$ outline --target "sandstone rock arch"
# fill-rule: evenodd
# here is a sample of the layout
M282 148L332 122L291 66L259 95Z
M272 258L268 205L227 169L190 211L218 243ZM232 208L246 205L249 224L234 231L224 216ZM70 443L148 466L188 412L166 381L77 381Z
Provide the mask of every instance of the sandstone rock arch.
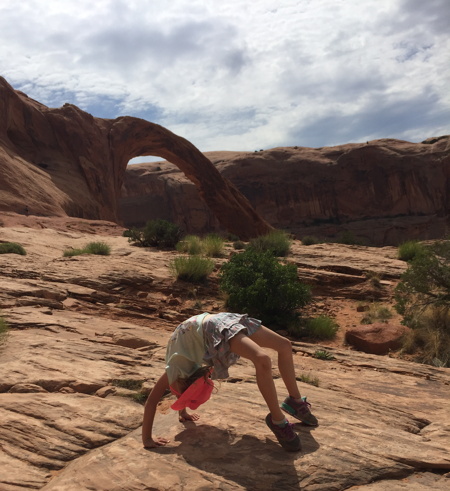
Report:
M257 214L249 202L230 182L223 178L210 161L190 142L161 126L138 118L124 117L113 119L97 118L68 103L60 108L49 108L19 91L15 91L4 79L0 77L0 196L0 211L20 211L27 207L32 214L80 217L85 218L118 221L118 204L125 171L129 160L137 156L156 155L176 164L196 186L200 194L225 229L245 239L264 234L272 227Z

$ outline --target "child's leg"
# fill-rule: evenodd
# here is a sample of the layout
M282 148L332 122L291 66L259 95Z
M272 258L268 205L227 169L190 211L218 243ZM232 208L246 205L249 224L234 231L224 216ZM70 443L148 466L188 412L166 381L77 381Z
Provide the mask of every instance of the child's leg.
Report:
M292 344L288 339L272 331L264 326L262 326L249 338L261 347L273 349L278 352L278 366L280 373L289 395L294 398L297 399L301 397L299 389L297 384L292 352Z
M280 421L284 419L284 415L280 408L277 394L271 371L272 366L270 357L267 354L257 343L247 336L242 333L237 333L230 341L230 347L233 352L253 362L256 372L257 385L268 407L273 421Z

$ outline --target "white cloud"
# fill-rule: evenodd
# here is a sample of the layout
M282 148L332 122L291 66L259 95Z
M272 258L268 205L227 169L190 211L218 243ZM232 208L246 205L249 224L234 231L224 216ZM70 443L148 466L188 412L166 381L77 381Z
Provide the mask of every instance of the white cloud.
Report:
M134 115L160 124L190 140L202 150L251 150L284 145L319 146L386 137L420 140L429 136L450 132L450 94L446 86L450 77L450 38L447 33L450 20L450 2L446 0L365 0L290 0L278 1L224 0L217 2L202 0L106 0L67 2L59 0L3 0L0 4L0 73L16 88L52 107L71 102L99 117Z

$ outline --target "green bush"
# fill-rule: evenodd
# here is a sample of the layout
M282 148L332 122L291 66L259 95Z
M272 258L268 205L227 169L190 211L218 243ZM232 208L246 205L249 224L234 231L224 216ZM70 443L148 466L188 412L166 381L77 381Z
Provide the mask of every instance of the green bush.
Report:
M171 261L169 265L171 271L177 279L193 283L199 283L205 281L207 277L211 274L215 266L213 261L209 259L195 255L193 256L180 256Z
M306 246L313 245L320 243L319 239L317 237L311 236L306 236L301 239L302 244Z
M4 319L0 315L0 346L6 341L8 334L9 330L8 325Z
M401 244L398 249L398 259L409 262L417 256L424 252L424 247L421 243L417 241L411 240L412 241L407 241Z
M323 350L316 350L314 353L313 357L317 359L326 360L335 360L334 354L333 356L329 351Z
M209 234L202 240L202 245L204 254L209 257L222 257L224 254L224 239L218 235L214 234Z
M176 248L178 252L185 253L192 255L196 255L201 254L203 249L202 244L200 237L193 235L188 235L181 240L181 241L177 243Z
M110 246L103 242L90 242L85 247L81 248L76 248L66 249L63 253L63 257L71 257L86 254L105 255L109 255L111 250Z
M12 242L7 242L3 243L0 243L0 254L5 254L9 253L21 255L26 255L26 252L22 245Z
M296 310L307 304L311 297L309 287L300 282L297 275L297 267L293 264L282 264L269 252L262 253L248 248L246 251L232 256L230 260L222 266L219 276L220 289L227 294L227 305L231 310L242 313L261 319L265 324L280 327L296 319L297 315Z
M240 240L236 240L238 241L233 242L233 248L236 250L241 250L245 249L246 246L244 242Z
M339 326L335 320L325 315L322 315L315 318L311 318L306 320L305 327L305 334L309 337L319 340L327 340L332 339L336 336Z
M142 247L174 248L180 240L181 236L181 231L178 225L162 219L148 221L142 230L134 228L128 231L128 238L129 242Z
M402 353L412 354L416 362L428 364L440 367L450 367L450 314L449 309L438 307L429 307L420 313L413 322L414 328L407 331L403 337L402 344Z
M361 324L372 324L376 322L388 322L388 320L392 318L393 314L391 310L387 307L379 304L371 304L369 308L365 313L361 320Z
M273 256L280 257L284 257L289 254L292 242L289 236L286 232L279 230L274 230L263 236L260 236L251 240L248 247L259 253L270 252Z
M362 240L358 238L350 231L343 231L339 236L337 240L337 243L348 245L362 245Z
M430 246L423 246L423 250L412 259L395 290L395 308L403 317L403 323L417 332L411 336L422 339L423 350L429 354L424 355L424 360L436 359L440 363L444 363L449 367L450 325L450 240L436 242Z
M107 244L104 242L91 242L86 245L84 249L86 254L105 255L110 255L111 251L111 247Z

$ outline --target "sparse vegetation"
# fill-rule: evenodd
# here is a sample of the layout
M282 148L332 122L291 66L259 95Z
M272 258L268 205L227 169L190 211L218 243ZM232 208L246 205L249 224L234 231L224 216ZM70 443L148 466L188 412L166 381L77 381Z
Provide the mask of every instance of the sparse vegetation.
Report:
M323 350L316 350L313 356L318 359L325 360L334 360L335 358L329 351Z
M9 330L8 324L7 323L1 315L0 318L0 346L5 343L6 340L8 336Z
M417 256L424 252L424 246L420 242L413 240L407 241L401 244L398 249L398 259L408 262L412 260Z
M129 379L112 379L110 383L115 386L117 387L124 388L130 390L139 390L142 388L143 380Z
M321 243L320 242L320 241L317 237L313 236L306 236L301 239L302 244L306 246L317 244Z
M142 392L142 386L143 382L142 380L126 379L116 379L111 381L111 384L117 387L128 390L133 392L129 393L117 394L123 397L127 397L131 399L140 404L144 404L147 398L148 397L146 393Z
M362 245L362 240L358 238L350 231L343 231L339 236L336 242L341 244L350 245Z
M301 382L311 385L316 386L314 387L319 387L319 379L317 376L310 374L302 374L296 379L299 380Z
M383 322L387 323L389 319L391 319L393 315L392 311L387 307L380 304L374 303L369 306L368 310L364 314L361 320L361 324L372 324L376 322Z
M249 242L248 249L252 249L259 253L270 252L273 256L280 257L284 257L289 254L292 242L291 238L286 232L279 230L273 230L267 234L253 239Z
M423 246L423 250L412 259L395 290L396 309L403 317L403 323L415 331L405 338L405 352L411 352L416 349L416 357L419 361L444 366L450 366L450 240L436 242L429 246Z
M220 289L227 294L226 305L235 312L247 313L252 316L261 319L266 325L281 327L293 321L298 315L297 310L307 304L311 297L309 287L300 282L297 275L297 267L293 264L282 264L269 252L258 252L253 249L248 249L243 252L232 256L230 260L222 266L220 274Z
M13 242L3 242L5 243L0 243L0 254L9 254L7 253L22 255L26 255L26 251L23 246L17 243Z
M63 257L71 257L85 254L104 255L110 255L111 249L109 245L103 242L89 242L85 247L81 248L76 248L66 249L63 253Z
M170 249L175 248L176 244L180 241L181 235L181 230L178 225L162 219L148 221L144 228L142 229L133 228L127 231L129 242L135 245L143 247L157 247L165 249Z
M244 242L240 240L238 240L233 243L233 248L236 250L241 250L245 249L246 246Z
M216 234L209 234L202 240L203 251L206 256L211 257L222 257L224 249L224 239Z
M193 256L181 256L177 257L171 262L169 266L172 273L177 279L193 283L199 283L204 282L214 269L215 265L213 261L209 259L195 255Z
M177 243L176 248L179 252L195 255L203 254L209 257L223 257L224 246L225 242L223 238L216 234L209 234L204 238L194 235L189 235L185 237L179 242Z
M319 340L327 340L332 339L336 336L339 326L335 320L325 315L320 315L320 316L313 318L306 319L305 324L303 330L305 335L308 337Z
M186 235L182 240L177 243L176 248L178 252L185 253L192 255L197 255L202 253L202 242L199 236L193 235Z

